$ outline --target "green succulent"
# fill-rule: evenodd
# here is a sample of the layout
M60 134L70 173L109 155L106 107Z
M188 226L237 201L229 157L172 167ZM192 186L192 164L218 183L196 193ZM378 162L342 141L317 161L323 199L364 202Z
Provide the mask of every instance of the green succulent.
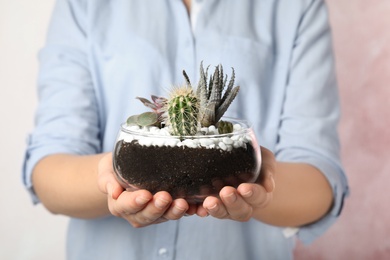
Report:
M197 95L200 100L200 106L199 117L198 119L203 127L207 127L211 125L216 125L221 118L227 110L230 105L239 92L240 86L235 86L234 88L235 72L232 67L232 75L230 80L226 89L227 76L224 77L223 73L223 69L222 65L217 66L213 74L210 78L209 83L207 80L208 66L205 72L201 62L200 71L200 79L198 85L197 91Z
M171 92L166 104L166 109L167 123L171 126L171 130L172 134L182 136L191 135L195 135L198 130L198 125L197 116L198 118L199 105L197 96L195 95L190 85L174 88Z
M163 109L167 100L166 98L152 95L151 97L153 102L145 98L139 97L137 97L145 106L153 110L151 111L153 112L145 112L141 114L137 115L130 116L127 120L127 124L130 125L136 125L144 127L147 126L153 126L162 127L162 125L164 121L164 115L163 117L164 112Z
M144 98L137 97L143 104L153 111L147 112L137 115L130 116L127 120L127 125L150 126L155 126L162 127L166 125L170 125L172 134L182 136L191 135L195 135L201 127L208 127L211 125L218 127L220 133L230 133L234 130L232 123L220 120L238 93L240 88L239 86L234 86L235 76L235 72L233 68L231 77L227 85L227 75L224 77L222 65L218 65L208 81L208 67L204 70L202 61L200 68L200 79L196 91L194 91L188 76L183 69L183 73L186 83L184 86L175 87L170 91L169 98L159 97L152 95L152 101Z

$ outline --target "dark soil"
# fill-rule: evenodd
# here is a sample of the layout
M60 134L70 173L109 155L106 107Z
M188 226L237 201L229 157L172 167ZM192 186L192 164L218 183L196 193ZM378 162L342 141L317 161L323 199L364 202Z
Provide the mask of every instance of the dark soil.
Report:
M136 140L129 143L120 141L116 144L114 156L114 168L125 187L132 189L146 189L153 193L160 191L167 191L171 194L173 198L185 198L189 201L198 202L202 201L208 195L217 195L223 186L231 186L235 187L244 182L253 181L256 167L255 152L251 145L247 143L247 148L238 148L234 149L230 152L219 149L193 148L174 147L140 146Z

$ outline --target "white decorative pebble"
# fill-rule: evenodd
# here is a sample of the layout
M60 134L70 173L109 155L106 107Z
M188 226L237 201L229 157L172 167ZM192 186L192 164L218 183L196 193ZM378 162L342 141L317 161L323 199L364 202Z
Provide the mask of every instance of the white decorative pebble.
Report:
M201 146L206 147L210 146L210 145L214 144L214 141L208 138L206 138L198 140L200 141Z
M201 130L203 132L206 134L209 132L209 128L207 127L202 127Z
M174 147L179 143L179 140L177 139L171 138L173 139L168 139L165 143L167 146Z
M140 129L141 128L137 125L131 125L133 126L129 126L128 129L132 131L139 131Z
M239 124L235 124L234 123L233 128L234 131L238 131L242 129L241 125Z
M240 136L241 135L234 135L230 138L234 141L235 141L239 140Z
M221 149L226 151L227 149L227 147L225 143L221 142L218 144Z
M211 149L217 148L216 147L216 146L213 142L213 144L211 144L206 148Z
M159 132L160 129L159 128L155 126L151 126L149 129L149 130L151 133L155 133Z
M149 128L147 126L145 127L141 127L138 131L142 133L144 133L149 132Z
M153 141L153 145L155 145L161 147L165 144L165 140L162 138L154 138Z
M194 143L189 143L191 142L187 143L184 145L190 148L197 148L198 146Z
M139 144L145 146L151 146L152 144L152 139L150 138L142 138L138 140Z
M228 145L232 145L234 141L230 138L226 137L224 137L223 139L222 137L222 142Z
M212 140L215 144L219 144L217 143L221 142L221 139L219 138L210 138L210 140Z
M236 141L233 143L233 147L236 148L238 148L243 146L243 142L241 141Z
M209 134L215 134L216 133L216 129L214 125L212 125L208 127Z
M168 129L164 128L162 128L161 130L160 128L159 134L165 136L169 136L170 134Z
M131 135L127 135L124 137L124 141L129 143L133 141L134 139L135 138Z
M186 146L190 148L196 148L197 146L197 144L195 140L190 139L186 139L183 141L181 142Z
M232 151L233 150L233 146L228 144L226 146L226 150L228 151Z

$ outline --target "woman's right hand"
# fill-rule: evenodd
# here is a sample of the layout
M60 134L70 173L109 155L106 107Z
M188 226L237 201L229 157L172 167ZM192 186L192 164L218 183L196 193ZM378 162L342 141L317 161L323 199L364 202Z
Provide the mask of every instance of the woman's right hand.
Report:
M164 191L160 191L153 195L148 190L125 191L115 177L112 160L112 153L107 153L100 161L98 167L98 185L101 192L107 195L108 208L112 215L126 219L133 227L144 227L153 224L161 223L170 220L175 220L179 219L185 215L191 215L196 213L197 207L196 205L190 205L183 199L177 199L173 200L169 193Z

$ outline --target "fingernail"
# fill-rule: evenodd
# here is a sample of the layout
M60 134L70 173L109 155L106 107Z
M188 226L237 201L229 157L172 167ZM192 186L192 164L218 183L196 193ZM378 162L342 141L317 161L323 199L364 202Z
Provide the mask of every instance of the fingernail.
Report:
M175 206L174 208L173 206L172 213L175 215L179 215L183 214L183 212L187 209Z
M225 199L229 202L232 203L236 201L237 197L235 194L236 193L232 193L226 196L225 195Z
M138 205L141 206L147 203L149 200L143 197L136 197L136 198L135 200Z
M251 197L253 195L253 191L251 190L246 191L248 192L242 193L242 197L243 196L247 198Z
M159 198L155 201L155 206L158 208L162 209L164 208L168 205L169 201Z
M214 204L212 205L206 209L212 212L216 212L218 209L218 205L216 204Z

